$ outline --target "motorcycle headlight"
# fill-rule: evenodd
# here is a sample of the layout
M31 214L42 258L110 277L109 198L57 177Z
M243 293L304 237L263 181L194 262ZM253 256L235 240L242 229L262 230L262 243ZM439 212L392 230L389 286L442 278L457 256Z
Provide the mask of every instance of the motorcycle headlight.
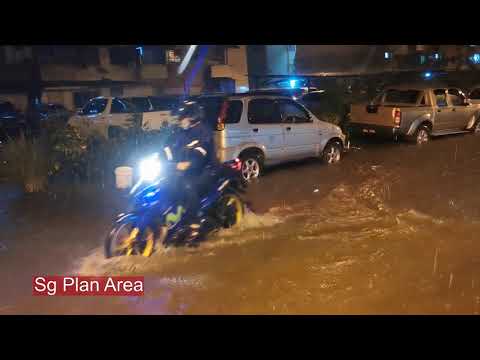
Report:
M159 157L158 159L158 154L154 154L154 155L141 161L140 164L140 175L143 180L148 181L153 181L157 178L158 178L161 173L161 165Z

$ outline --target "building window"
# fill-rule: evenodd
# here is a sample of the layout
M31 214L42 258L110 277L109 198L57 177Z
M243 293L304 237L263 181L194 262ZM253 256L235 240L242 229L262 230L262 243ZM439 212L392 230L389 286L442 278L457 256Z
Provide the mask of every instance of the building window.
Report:
M426 56L424 55L420 55L419 59L420 63L421 64L425 64L426 62Z
M120 46L116 47L113 47L109 49L110 56L110 60L111 64L116 65L127 65L131 63L136 63L137 57L137 51L135 47L125 46Z
M166 58L165 54L166 54L164 49L160 46L146 46L141 48L143 48L143 53L142 60L143 64L165 64Z
M440 61L442 58L442 56L438 53L434 53L430 55L428 56L430 57L428 57L431 61L436 62Z
M181 62L181 58L180 57L176 52L176 51L171 49L166 51L166 57L167 63L179 63Z

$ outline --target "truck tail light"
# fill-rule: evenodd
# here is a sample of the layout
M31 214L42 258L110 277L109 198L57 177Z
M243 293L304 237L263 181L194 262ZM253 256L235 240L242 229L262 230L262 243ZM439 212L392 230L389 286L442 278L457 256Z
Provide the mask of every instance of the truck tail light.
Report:
M401 111L399 109L395 109L394 112L394 123L395 127L400 127L401 121Z
M225 123L227 115L228 105L228 101L224 101L222 104L219 115L217 121L217 130L220 131L224 130L225 128Z

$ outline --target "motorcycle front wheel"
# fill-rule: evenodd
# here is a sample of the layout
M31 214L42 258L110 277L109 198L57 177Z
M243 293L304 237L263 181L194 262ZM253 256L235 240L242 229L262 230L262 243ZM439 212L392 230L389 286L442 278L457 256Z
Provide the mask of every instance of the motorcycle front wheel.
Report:
M244 203L241 198L237 195L232 193L228 193L222 197L217 208L217 217L224 228L228 228L238 224L243 219L244 213Z
M134 227L133 224L125 223L114 228L107 237L105 244L105 257L108 258L119 256L123 256L140 255L146 257L151 256L154 251L156 240L161 241L165 239L167 231L165 227L160 228L159 234L156 235L152 228L148 226L142 232L138 227Z

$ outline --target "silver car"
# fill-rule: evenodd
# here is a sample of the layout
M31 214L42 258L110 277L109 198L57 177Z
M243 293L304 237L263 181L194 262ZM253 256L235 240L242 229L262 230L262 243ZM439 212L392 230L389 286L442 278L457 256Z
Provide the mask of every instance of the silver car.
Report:
M313 115L310 111L290 97L286 96L256 95L252 93L229 96L222 100L215 133L215 141L218 160L226 162L239 158L242 162L242 175L248 181L261 175L263 167L290 161L313 157L318 157L330 165L339 161L345 148L345 136L338 126L321 121Z

